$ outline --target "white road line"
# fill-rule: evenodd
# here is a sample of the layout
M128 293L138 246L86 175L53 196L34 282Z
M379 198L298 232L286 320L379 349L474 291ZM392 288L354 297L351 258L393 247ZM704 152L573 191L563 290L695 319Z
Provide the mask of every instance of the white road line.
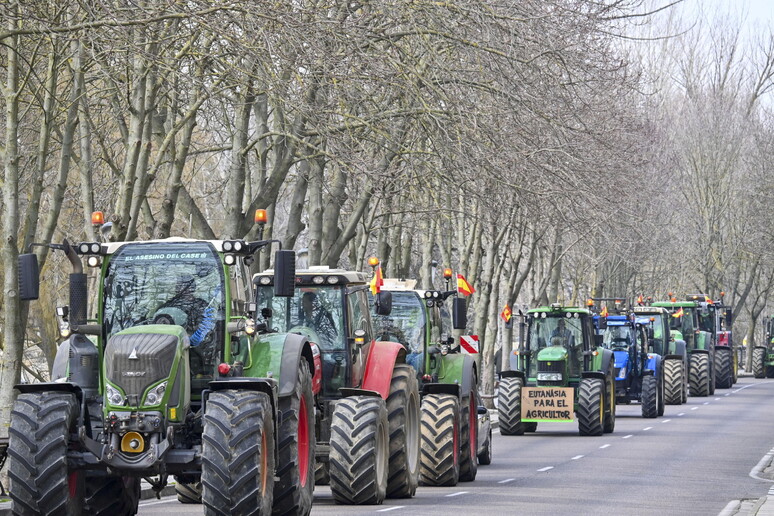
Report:
M703 405L707 405L711 402L704 402Z
M643 431L647 431L653 428L654 427L647 427L643 429Z
M717 516L731 516L736 514L741 504L741 500L733 500L727 504L725 508Z
M666 419L660 422L663 423L661 424L667 423L671 421L671 419Z
M686 414L684 413L679 413L678 416L683 416Z
M692 407L691 410L696 410L700 407Z
M600 449L604 449L611 446L610 444L607 444L600 446Z
M714 398L714 401L718 401L722 398Z
M735 390L731 392L734 393L735 393L745 389L751 387L758 385L766 384L767 383L772 383L770 382L757 382L755 383L750 384Z
M536 470L539 472L544 472L550 470L554 468L553 466L549 466Z
M726 393L725 396L727 396L725 397L730 396L731 393Z
M627 435L622 437L622 439L627 439L633 437L633 434L629 434Z
M509 479L502 480L497 483L499 484L505 484L511 482L515 480L514 478L507 478Z
M150 506L169 503L176 502L177 502L177 498L169 498L171 499L156 501L152 501L144 503L141 502L139 505L144 507L145 506Z
M395 510L404 508L406 506L394 506L390 507L378 510L375 512L387 512Z
M466 494L468 494L468 492L466 491L460 491L462 492L451 493L453 494L444 495L447 497L454 497Z
M584 455L578 455L576 456L571 458L571 460L577 460L584 457Z
M767 478L759 476L759 474L765 470L769 466L771 462L774 457L774 448L772 448L767 454L763 456L756 466L750 471L749 476L755 479L767 482L774 482L774 480Z

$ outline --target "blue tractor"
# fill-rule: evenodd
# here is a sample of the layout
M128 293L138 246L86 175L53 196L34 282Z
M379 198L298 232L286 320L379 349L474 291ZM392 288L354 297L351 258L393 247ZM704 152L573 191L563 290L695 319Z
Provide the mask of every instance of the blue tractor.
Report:
M613 351L615 359L615 376L616 402L628 404L634 401L640 401L642 408L642 417L653 418L664 415L664 378L661 356L648 350L648 340L645 325L635 319L634 314L628 314L612 315L601 318L601 325L604 329L602 346Z

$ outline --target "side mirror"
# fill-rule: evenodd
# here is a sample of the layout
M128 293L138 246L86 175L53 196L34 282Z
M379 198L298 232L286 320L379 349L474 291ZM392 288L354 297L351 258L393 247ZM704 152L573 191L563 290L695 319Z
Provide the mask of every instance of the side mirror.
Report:
M467 318L466 299L459 297L454 297L453 302L452 312L453 318L453 329L458 330L462 330L466 329L467 325Z
M282 297L293 297L295 286L295 252L291 250L278 250L275 254L275 267L274 280L275 296Z
M726 326L729 331L732 327L732 314L731 309L727 309L725 313L726 319Z
M390 315L392 308L392 296L391 292L385 291L381 291L377 293L375 304L375 311L377 315L385 316Z
M33 253L19 255L19 290L20 300L24 301L29 300L37 300L39 297L39 288L40 284L39 277L39 268L37 256Z

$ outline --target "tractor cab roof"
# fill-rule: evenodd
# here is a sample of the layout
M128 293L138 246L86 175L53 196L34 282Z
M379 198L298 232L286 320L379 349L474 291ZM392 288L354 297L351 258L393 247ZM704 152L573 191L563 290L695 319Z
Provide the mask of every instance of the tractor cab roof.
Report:
M655 306L638 306L633 308L634 313L637 315L644 315L665 314L669 312L663 307Z
M406 280L394 278L383 278L383 284L381 287L382 290L396 291L401 290L415 290L416 285L417 281L413 279ZM424 294L420 294L420 298L421 296Z
M699 307L701 303L694 301L661 301L655 302L653 304L654 307L674 308L681 308L679 307L688 308L694 308Z
M629 325L632 321L628 316L624 315L611 315L606 317L606 322L607 326L624 326Z
M102 243L96 242L80 242L72 245L77 254L86 255L110 255L114 254L124 247L131 246L139 246L153 244L166 244L179 245L194 243L200 243L205 242L211 244L217 252L234 252L239 253L247 250L247 243L243 240L212 240L194 239L178 237L171 237L164 239L137 241L107 242Z
M356 284L365 284L369 281L364 273L357 271L348 271L341 269L333 269L327 266L312 266L306 269L296 269L296 285L316 285L320 286L327 285ZM272 268L262 272L255 274L253 278L255 282L261 285L272 285L274 272Z
M559 304L553 304L550 306L544 306L528 309L527 314L547 314L544 316L562 316L562 314L568 314L591 315L590 311L586 309L573 306L562 306Z

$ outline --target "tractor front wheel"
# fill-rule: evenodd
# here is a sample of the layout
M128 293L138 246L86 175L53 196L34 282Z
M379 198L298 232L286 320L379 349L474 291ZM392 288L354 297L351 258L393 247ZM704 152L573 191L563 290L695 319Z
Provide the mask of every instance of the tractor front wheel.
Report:
M38 392L19 395L13 405L9 432L10 436L8 449L9 465L10 495L13 501L13 513L19 515L59 514L66 515L80 515L83 506L84 484L84 472L68 469L67 454L71 432L75 431L78 409L75 394L56 392Z
M704 353L693 353L690 358L690 372L689 376L690 382L690 393L692 396L707 397L710 393L710 386L711 380L709 362L709 356Z
M762 348L756 347L753 351L751 362L752 372L755 378L765 378L765 361L766 349Z
M492 430L490 425L488 432L488 435L484 444L483 449L478 455L478 461L480 465L487 465L491 464L492 456Z
M421 440L420 481L421 485L436 486L454 486L459 482L460 468L460 425L459 402L457 396L446 394L429 394L423 397L421 408Z
M188 483L180 482L178 481L175 486L178 502L184 504L202 504L202 487L201 482Z
M133 515L137 513L140 499L140 478L134 477L119 477L97 476L91 473L86 475L85 484L86 490L85 494L84 513L93 516Z
M243 514L270 515L272 510L275 467L274 460L274 423L271 403L268 395L258 391L224 390L209 393L203 422L202 447L202 500L206 515L229 516Z
M578 390L578 406L577 415L579 426L579 434L583 436L600 436L604 433L605 393L605 383L602 379L596 378L582 378Z
M501 435L523 435L525 430L524 425L521 420L521 393L523 382L521 378L513 377L506 377L500 379L498 391L498 422Z
M656 418L658 414L658 394L657 379L653 376L649 375L642 378L641 400L642 414L642 418Z
M665 403L671 405L679 405L683 403L682 394L684 387L684 377L683 364L682 360L672 358L664 361L665 393L664 392Z
M329 464L330 485L334 500L340 504L360 505L364 504L377 505L382 503L386 495L388 471L389 451L388 421L385 401L381 397L363 396L354 396L337 401L331 419L331 430Z
M731 388L733 384L733 364L731 355L732 349L725 347L717 347L715 353L716 388Z
M420 406L418 384L414 368L406 364L395 364L387 404L390 444L389 467L387 494L387 498L409 498L414 496L418 485L419 469L419 446Z
M283 417L277 438L279 456L278 481L275 481L273 498L274 502L273 513L280 516L292 514L305 515L310 514L313 496L315 466L314 403L312 388L312 379L308 363L302 359L299 365L297 381L292 394L279 398L279 411Z

